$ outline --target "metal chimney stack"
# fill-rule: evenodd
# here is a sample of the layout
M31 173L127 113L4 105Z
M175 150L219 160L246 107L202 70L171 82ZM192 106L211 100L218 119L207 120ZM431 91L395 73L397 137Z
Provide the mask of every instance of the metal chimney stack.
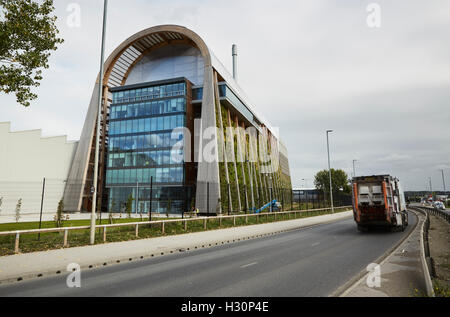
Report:
M237 82L237 45L233 44L232 49L233 67L233 77Z

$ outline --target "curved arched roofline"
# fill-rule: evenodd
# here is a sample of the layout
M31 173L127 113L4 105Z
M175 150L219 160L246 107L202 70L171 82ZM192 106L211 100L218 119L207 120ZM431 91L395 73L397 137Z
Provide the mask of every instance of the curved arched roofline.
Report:
M112 70L117 62L128 49L140 41L150 36L168 32L173 33L177 33L190 40L200 52L204 60L205 66L212 66L212 58L208 47L201 37L193 31L185 27L177 25L160 25L158 26L150 27L134 34L121 43L109 56L104 64L105 74L103 84L107 86ZM170 44L177 41L173 39L165 38L162 43ZM144 55L145 55L147 50L145 50L140 53L138 60ZM128 72L135 66L132 64L128 67L127 72ZM98 75L96 82L97 84L99 81L99 77ZM151 49L150 45L147 49Z

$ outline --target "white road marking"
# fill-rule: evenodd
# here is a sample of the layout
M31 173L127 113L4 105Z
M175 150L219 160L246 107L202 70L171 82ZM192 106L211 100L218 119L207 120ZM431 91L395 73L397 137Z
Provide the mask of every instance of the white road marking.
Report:
M258 264L258 262L252 262L254 263L247 264L240 267L241 268L245 268Z

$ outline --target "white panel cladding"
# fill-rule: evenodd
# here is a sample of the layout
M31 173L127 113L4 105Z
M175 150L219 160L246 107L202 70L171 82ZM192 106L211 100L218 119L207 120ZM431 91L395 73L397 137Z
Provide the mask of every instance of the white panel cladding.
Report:
M162 47L143 57L134 67L127 78L126 85L162 80L180 77L185 77L196 85L203 85L203 80L205 68L203 59L199 50L194 47L182 44L176 44Z
M0 216L15 214L15 209L19 199L22 199L22 213L39 213L41 199L43 178L47 178L47 194L44 206L44 212L56 213L58 203L63 197L65 185L78 143L74 142L68 142L65 136L42 138L41 130L10 132L10 123L0 123L0 166L0 198L3 198Z

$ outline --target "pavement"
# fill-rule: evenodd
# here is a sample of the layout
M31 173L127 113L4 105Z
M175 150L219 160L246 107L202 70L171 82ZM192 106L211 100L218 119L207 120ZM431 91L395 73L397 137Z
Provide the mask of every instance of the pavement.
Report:
M426 218L420 213L416 213L419 218L419 222L416 230L387 257L380 263L380 284L376 287L372 284L375 281L373 273L376 272L373 270L365 275L356 283L341 295L343 297L401 297L424 296L426 288L422 264L420 258L420 229Z
M416 217L410 217L411 226L404 232L377 231L366 233L359 233L349 211L345 213L259 225L183 235L127 242L123 243L86 247L82 250L70 249L71 255L66 258L58 252L63 250L50 251L51 257L43 253L23 261L8 260L11 269L24 272L24 267L14 269L13 264L35 261L44 261L41 265L30 263L26 265L28 272L33 267L43 267L57 261L63 265L85 259L84 264L94 263L106 256L112 261L122 256L110 253L120 251L127 255L119 264L81 270L81 288L68 288L66 284L67 273L61 268L61 274L0 285L0 296L178 296L187 297L244 296L271 297L328 296L397 244L410 233L416 221ZM0 268L4 267L5 260L0 257ZM130 261L126 257L139 256ZM84 259L85 255L93 258Z

